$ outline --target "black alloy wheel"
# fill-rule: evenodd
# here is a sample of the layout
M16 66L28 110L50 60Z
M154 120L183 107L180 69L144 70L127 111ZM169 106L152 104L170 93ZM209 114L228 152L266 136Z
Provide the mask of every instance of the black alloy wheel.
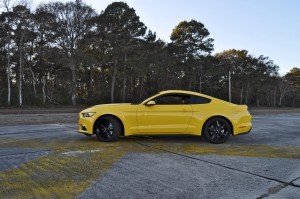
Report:
M95 133L99 141L108 142L117 140L118 139L120 135L122 130L120 122L115 118L111 116L104 116L97 121L95 125Z
M232 133L232 129L230 123L225 119L221 117L216 117L209 119L205 124L203 131L203 134L206 140L211 143L218 144L225 143L223 142L227 141Z

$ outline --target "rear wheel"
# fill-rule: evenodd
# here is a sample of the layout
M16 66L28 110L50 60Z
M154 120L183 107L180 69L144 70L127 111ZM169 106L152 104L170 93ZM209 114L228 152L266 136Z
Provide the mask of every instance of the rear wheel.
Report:
M205 125L203 129L203 135L208 142L216 144L220 144L223 143L229 139L229 138L232 133L232 129L230 123L225 119L221 117L216 117L209 119L205 124Z
M109 116L104 116L97 121L95 125L95 133L99 141L108 142L117 140L121 134L122 128L120 123L115 117Z

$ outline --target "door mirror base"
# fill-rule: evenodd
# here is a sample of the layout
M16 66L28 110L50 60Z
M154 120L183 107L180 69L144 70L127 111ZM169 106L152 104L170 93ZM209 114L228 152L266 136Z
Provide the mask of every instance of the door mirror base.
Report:
M152 100L150 101L149 101L144 105L148 106L151 106L156 105L156 102Z

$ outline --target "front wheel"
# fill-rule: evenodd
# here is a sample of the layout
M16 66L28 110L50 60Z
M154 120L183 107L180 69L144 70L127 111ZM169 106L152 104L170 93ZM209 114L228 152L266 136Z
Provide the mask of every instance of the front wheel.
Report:
M108 142L117 140L121 134L122 128L120 123L115 117L109 116L104 116L97 121L95 125L95 133L99 141Z
M205 125L203 129L203 135L208 142L215 144L220 144L226 142L229 138L232 133L232 129L230 123L225 119L221 117L216 117L209 119L205 124Z

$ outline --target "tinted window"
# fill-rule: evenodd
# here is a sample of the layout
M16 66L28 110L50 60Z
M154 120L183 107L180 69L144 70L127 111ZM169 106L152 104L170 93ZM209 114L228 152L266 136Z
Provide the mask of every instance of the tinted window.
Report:
M166 95L159 97L155 99L156 104L172 105L173 104L188 104L189 98L189 96L183 95Z
M192 96L194 95L190 96L189 103L190 104L205 104L210 102L212 100L207 98L196 96Z

